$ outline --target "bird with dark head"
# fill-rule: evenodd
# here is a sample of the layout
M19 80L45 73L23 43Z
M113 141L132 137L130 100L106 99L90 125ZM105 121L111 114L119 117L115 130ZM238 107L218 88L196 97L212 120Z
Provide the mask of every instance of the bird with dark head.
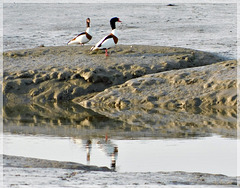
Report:
M97 43L96 44L95 46L91 48L91 51L98 50L105 50L105 55L108 56L108 54L107 50L115 46L118 42L118 33L116 29L116 22L121 22L119 18L117 17L113 17L110 21L110 25L112 29L112 32L108 35L103 38Z

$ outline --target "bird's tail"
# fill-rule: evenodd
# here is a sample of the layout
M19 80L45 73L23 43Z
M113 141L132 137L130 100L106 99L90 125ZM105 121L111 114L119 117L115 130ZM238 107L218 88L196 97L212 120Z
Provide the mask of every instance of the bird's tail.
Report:
M71 45L73 43L71 39L67 44L67 45Z
M89 50L92 51L96 50L96 47L94 46Z
M79 43L76 39L76 38L72 39L66 44L68 45L79 44Z

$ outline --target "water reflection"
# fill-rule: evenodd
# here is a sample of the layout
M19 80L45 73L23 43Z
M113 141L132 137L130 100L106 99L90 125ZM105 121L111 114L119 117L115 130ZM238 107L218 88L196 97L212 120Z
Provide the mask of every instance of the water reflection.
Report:
M83 139L80 137L73 138L65 137L57 137L42 135L19 135L5 133L4 138L4 154L9 155L61 161L75 162L83 164L87 164L91 162L91 165L102 167L105 166L114 169L119 172L164 172L175 171L198 172L221 174L236 176L237 150L237 142L235 139L223 138L219 136L189 139L151 139L153 138L137 140L115 139L109 134L110 139L106 140L105 137L99 138L91 138Z
M105 153L106 153L107 156L111 157L111 166L112 170L115 170L116 168L116 163L118 155L118 149L117 145L112 142L112 141L108 139L108 135L106 133L105 140L101 140L96 143L98 144L100 149Z
M110 166L112 170L116 170L116 164L118 156L118 146L108 138L108 134L106 132L105 139L99 139L96 143L96 144L101 151L110 159L111 163L111 165ZM76 144L81 145L79 146L85 148L86 156L86 161L88 165L90 165L92 148L93 148L93 142L91 139L83 140L80 138L73 138L73 142Z
M187 138L203 136L209 136L213 134L217 134L229 137L236 137L237 131L236 109L224 110L212 110L214 109L181 111L177 110L161 109L157 108L153 110L141 109L134 109L122 111L115 109L110 109L96 110L97 112L82 107L77 104L71 103L47 103L43 104L37 103L32 104L10 106L6 105L3 108L3 113L4 131L14 133L35 134L39 134L74 137L81 136L82 138L86 138L90 136L95 137L104 137L106 132L110 133L113 138L114 136L128 138L146 137L167 138Z
M91 140L87 140L86 146L87 152L87 161L90 165L90 153L92 148L92 144Z

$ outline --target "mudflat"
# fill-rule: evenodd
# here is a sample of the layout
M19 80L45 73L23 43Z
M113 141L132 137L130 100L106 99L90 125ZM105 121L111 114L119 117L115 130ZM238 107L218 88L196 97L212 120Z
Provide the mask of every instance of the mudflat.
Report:
M212 187L220 186L225 187L235 187L237 184L238 178L234 177L230 177L219 174L195 173L177 171L179 172L127 172L123 173L115 172L105 167L88 166L76 163L68 162L63 162L40 159L13 156L3 155L4 163L4 170L5 174L4 178L8 179L8 183L4 187L17 185L24 186L32 186L36 187L45 186L51 186L66 187L70 186L85 187L92 187L93 185L104 186L112 185L119 186L159 186L163 185L167 187L171 187L175 185L191 186Z
M236 80L237 66L237 60L225 60L221 57L210 53L182 48L133 45L120 45L110 51L110 56L106 58L103 51L91 53L90 46L78 47L80 46L42 47L30 49L10 51L4 52L4 64L3 87L5 117L10 117L19 106L32 104L27 109L28 113L35 115L41 112L42 116L49 118L48 110L61 112L61 117L64 113L69 119L77 119L75 113L64 107L59 111L59 103L71 101L96 112L117 122L123 122L136 128L136 130L149 128L160 131L163 136L163 130L167 130L166 135L172 134L176 136L176 134L200 135L207 132L233 136L236 136L237 98L237 84ZM44 107L46 112L39 111L39 106Z
M12 102L17 103L22 103L32 101L38 101L42 102L51 101L55 102L60 101L72 100L78 97L92 93L101 91L114 85L122 84L128 80L150 74L177 69L207 65L222 61L222 58L209 53L187 49L179 48L144 46L119 46L112 50L110 57L106 58L103 54L94 54L89 51L89 46L81 47L63 47L42 47L31 49L4 52L4 82L3 86L4 102L8 103Z

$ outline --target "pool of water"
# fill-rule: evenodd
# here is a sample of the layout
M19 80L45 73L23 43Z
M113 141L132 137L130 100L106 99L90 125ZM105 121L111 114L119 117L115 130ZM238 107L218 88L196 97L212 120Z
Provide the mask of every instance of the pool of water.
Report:
M4 148L3 153L9 155L29 157L62 161L68 161L91 165L106 166L120 172L155 172L164 171L168 172L175 171L198 172L220 174L231 176L237 176L237 139L224 138L216 135L210 137L179 139L159 139L147 138L131 140L123 139L111 139L108 135L104 138L99 138L83 139L76 137L57 137L42 135L22 135L18 134L4 133Z

